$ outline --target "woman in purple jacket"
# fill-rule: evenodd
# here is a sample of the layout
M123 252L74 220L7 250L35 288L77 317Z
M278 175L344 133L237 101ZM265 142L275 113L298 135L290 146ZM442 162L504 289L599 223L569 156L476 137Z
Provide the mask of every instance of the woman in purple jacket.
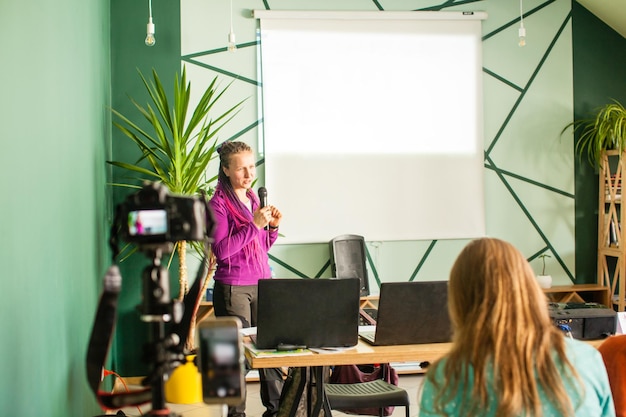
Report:
M251 149L246 143L236 141L223 143L219 148L220 163L217 188L209 204L214 212L216 224L212 249L217 261L217 267L214 277L215 282L213 303L216 316L236 316L240 318L244 327L256 326L257 298L257 284L259 280L271 278L268 251L278 236L278 229L282 215L279 210L269 205L260 209L260 201L250 187L256 177L256 161ZM277 413L283 381L281 369L260 369L260 395L265 408L264 417L272 417ZM238 406L229 408L228 417L245 417L245 401Z

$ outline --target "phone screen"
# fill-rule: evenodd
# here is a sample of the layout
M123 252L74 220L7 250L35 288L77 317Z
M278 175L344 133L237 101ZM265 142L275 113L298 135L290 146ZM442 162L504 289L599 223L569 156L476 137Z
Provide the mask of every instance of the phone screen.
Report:
M201 323L198 329L199 337L200 361L200 371L202 376L203 400L207 403L215 403L238 404L243 401L243 393L244 375L242 347L240 332L240 324L237 318L225 318L225 317Z

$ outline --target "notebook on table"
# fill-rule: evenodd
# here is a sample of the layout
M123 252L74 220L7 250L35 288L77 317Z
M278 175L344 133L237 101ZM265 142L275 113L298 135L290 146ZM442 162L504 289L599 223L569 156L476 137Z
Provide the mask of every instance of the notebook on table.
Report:
M257 330L254 342L257 349L275 349L280 344L288 344L302 346L309 348L355 346L358 341L358 333L360 282L359 278L324 278L322 279L272 279L260 280L258 284Z
M394 345L450 342L452 333L448 310L447 281L424 281L422 282L390 282L381 284L376 326L374 331L360 331L359 336L365 341L374 345Z

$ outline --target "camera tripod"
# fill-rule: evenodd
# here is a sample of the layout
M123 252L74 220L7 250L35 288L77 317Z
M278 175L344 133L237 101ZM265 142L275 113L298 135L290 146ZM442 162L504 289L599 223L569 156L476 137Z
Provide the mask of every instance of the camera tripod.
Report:
M208 264L205 259L198 271L196 279L183 303L170 298L169 273L161 264L162 254L168 250L158 247L143 251L151 258L151 264L146 267L142 274L142 301L138 308L141 319L149 325L148 342L144 345L143 360L150 365L149 373L142 383L147 389L133 393L118 394L121 397L126 396L130 399L116 399L116 394L103 398L99 395L100 402L106 404L107 408L121 408L151 401L151 410L144 415L150 416L169 417L180 417L175 413L170 411L166 406L164 390L165 383L174 369L186 361L183 349L190 327L193 304L198 296L207 272ZM119 284L115 291L115 300L110 300L112 292L108 291L105 277L105 289L100 304L100 309L104 309L104 315L98 314L92 335L92 339L99 333L112 333L112 330L103 332L99 322L109 322L114 320L115 313L121 278L118 273ZM95 348L105 343L101 340L95 340L94 356L102 356L102 352ZM166 323L171 323L170 331L166 332ZM111 334L97 336L101 338L109 338ZM118 416L124 416L123 411L118 411Z
M179 417L178 415L168 410L165 403L164 385L172 371L184 362L185 358L182 349L180 336L173 332L166 335L165 328L165 323L171 322L178 323L182 320L183 310L182 304L171 299L170 294L168 270L161 265L162 249L158 248L146 251L148 256L152 258L152 263L144 269L142 276L142 302L139 308L142 320L149 325L149 340L144 347L144 361L151 365L151 371L144 381L144 385L150 385L152 396L152 409L145 415L154 416Z

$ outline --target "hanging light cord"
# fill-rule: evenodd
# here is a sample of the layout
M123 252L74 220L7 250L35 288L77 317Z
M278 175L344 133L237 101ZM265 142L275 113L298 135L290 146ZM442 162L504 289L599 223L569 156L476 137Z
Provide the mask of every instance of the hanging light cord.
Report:
M233 33L233 4L232 0L230 0L230 32Z
M524 26L523 11L523 0L520 0L520 26L518 30L519 41L518 46L522 47L526 45L526 30Z
M237 48L235 35L233 29L233 0L230 0L230 30L228 36L228 48L227 46L228 51L232 52L236 51Z

